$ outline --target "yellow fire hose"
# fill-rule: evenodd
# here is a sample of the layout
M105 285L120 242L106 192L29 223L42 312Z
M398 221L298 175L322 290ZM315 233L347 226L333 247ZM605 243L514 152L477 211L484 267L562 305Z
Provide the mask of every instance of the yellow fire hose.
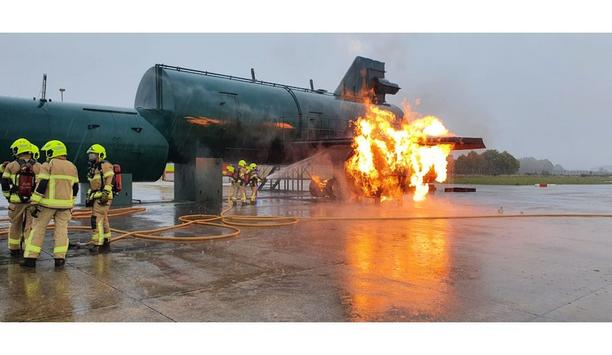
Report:
M514 214L470 215L440 216L410 216L388 217L298 217L226 215L233 207L228 207L222 211L220 215L210 215L200 214L184 215L179 217L179 224L147 230L128 231L112 228L111 231L119 234L110 241L115 242L130 237L153 241L174 242L199 242L234 237L239 235L241 231L238 227L276 227L292 225L301 221L305 222L312 221L399 221L432 220L490 219L511 218L612 218L612 214L606 213L554 213ZM174 236L174 237L160 235L159 233L168 231L187 228L193 225L210 226L229 230L229 232L219 234L207 235ZM145 212L146 208L136 207L118 208L109 211L109 217L116 217ZM91 217L91 210L85 209L73 210L73 219L86 219ZM69 230L91 230L90 226L69 226ZM0 233L0 238L8 235L8 229L2 229ZM0 222L6 222L9 218L0 218ZM53 228L52 224L46 228Z
M221 215L206 215L202 214L184 215L179 217L179 224L148 230L127 231L111 227L111 231L120 235L112 238L111 242L115 242L130 237L154 241L175 242L199 242L234 237L240 235L240 230L235 226L248 227L275 227L284 226L297 223L299 219L291 217L261 216L225 216L226 213L231 210L231 206L222 211ZM186 228L192 225L201 225L229 229L229 232L213 235L167 236L160 235L157 233ZM123 216L131 214L144 212L147 209L138 207L132 207L128 208L118 208L110 210L108 216L111 217ZM73 210L72 218L77 220L90 218L92 210L86 209ZM68 226L69 230L91 230L90 226ZM8 230L4 229L0 231L0 237L8 236ZM9 218L1 218L0 222L6 222ZM53 224L50 224L47 229L53 228Z

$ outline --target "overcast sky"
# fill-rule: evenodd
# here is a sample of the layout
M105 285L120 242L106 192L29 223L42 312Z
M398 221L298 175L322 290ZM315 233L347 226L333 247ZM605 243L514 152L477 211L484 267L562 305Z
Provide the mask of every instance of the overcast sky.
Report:
M131 107L140 78L148 67L161 63L248 77L253 66L259 79L306 87L312 77L316 87L333 91L356 55L364 56L386 62L386 78L403 88L388 101L400 105L405 100L413 104L420 101L416 111L439 116L453 132L459 135L483 137L489 148L508 151L517 157L547 158L569 169L589 169L612 163L612 35L564 34L381 34L374 35L346 34L111 34L0 34L0 96L39 97L42 72L48 73L48 97L59 100L59 87L66 88L65 101Z

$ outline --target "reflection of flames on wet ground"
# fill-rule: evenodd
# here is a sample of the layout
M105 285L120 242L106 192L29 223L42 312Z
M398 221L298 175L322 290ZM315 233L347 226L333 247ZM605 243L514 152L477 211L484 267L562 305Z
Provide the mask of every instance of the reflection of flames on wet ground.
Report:
M448 221L438 220L425 223L416 222L405 225L388 227L386 235L380 236L381 226L364 224L348 227L352 237L346 244L347 265L350 271L345 276L346 285L351 295L351 317L355 320L374 321L384 319L393 313L406 314L410 318L424 320L436 319L454 305L453 294L447 283L450 270L450 249L448 240L449 228Z
M448 144L430 145L419 144L429 137L438 137L449 136L449 132L437 117L429 116L414 120L410 120L405 117L397 125L395 115L391 112L384 110L372 105L368 105L368 109L364 116L358 118L355 122L355 134L352 145L353 149L352 155L345 164L345 170L356 192L361 196L378 198L382 201L396 199L400 199L407 191L413 191L413 200L418 201L423 200L429 191L428 177L438 182L444 182L447 177L447 157L451 151L452 146Z

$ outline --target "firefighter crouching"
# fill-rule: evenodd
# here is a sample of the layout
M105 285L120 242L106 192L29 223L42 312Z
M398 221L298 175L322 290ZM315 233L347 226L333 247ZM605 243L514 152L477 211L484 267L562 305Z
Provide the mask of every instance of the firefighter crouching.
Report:
M31 230L25 242L24 258L21 265L25 267L35 267L37 259L41 251L47 227L52 218L54 222L54 246L53 251L55 262L55 267L63 267L65 263L65 258L68 247L68 224L72 216L71 212L79 189L77 169L73 163L67 160L67 148L61 141L51 140L40 149L46 154L46 162L42 164L38 177L38 182L32 195L30 212L34 218Z
M8 210L8 215L10 222L10 226L8 236L8 248L12 257L20 257L22 254L22 244L31 229L32 222L32 218L28 210L30 206L30 200L34 191L36 181L36 177L40 172L41 165L34 159L33 152L39 150L24 138L18 138L10 147L16 159L11 162L3 165L2 180L2 190L9 203Z
M248 173L249 177L248 179L248 183L251 189L250 202L253 205L257 204L256 203L258 188L261 181L257 168L257 164L255 163L251 163L248 167Z
M113 193L113 183L114 169L112 164L106 160L107 156L105 148L99 144L94 144L87 150L89 161L88 177L89 185L89 189L87 193L86 206L92 208L91 224L92 232L92 246L90 249L91 254L106 253L110 251L110 244L111 234L108 216L108 212L112 203Z

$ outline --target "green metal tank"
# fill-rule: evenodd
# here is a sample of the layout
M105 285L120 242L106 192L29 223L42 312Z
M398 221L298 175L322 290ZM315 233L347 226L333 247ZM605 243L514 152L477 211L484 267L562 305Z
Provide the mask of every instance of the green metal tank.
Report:
M402 117L400 108L385 104L384 95L396 93L399 87L384 80L384 63L357 56L333 95L323 90L308 89L256 80L254 76L250 79L158 64L146 71L139 85L135 100L135 109L53 102L42 99L34 100L0 97L0 160L12 160L9 147L16 138L25 137L39 146L52 139L62 140L67 146L70 160L75 161L84 182L87 163L86 149L95 142L106 147L110 161L121 164L125 172L133 174L133 181L155 181L161 176L166 162L186 163L196 156L220 157L229 160L244 159L261 163L292 162L306 157L319 147L341 144L348 147L352 134L351 121L364 113L363 97L353 96L358 93L368 93L370 100Z
M321 90L314 90L243 78L159 64L149 69L144 75L139 85L135 100L135 109L165 136L169 144L169 160L183 164L196 155L219 157L229 160L245 159L258 162L277 163L292 161L302 158L310 153L303 149L306 145L294 143L307 141L314 142L328 139L350 137L352 131L349 123L365 111L364 105ZM401 109L390 105L383 105L388 109L394 111L401 117Z
M105 147L110 161L118 163L122 166L124 172L133 174L133 181L156 181L162 174L167 160L168 144L163 136L134 109L33 100L5 97L0 97L0 160L13 160L9 147L16 138L25 137L40 148L47 140L56 139L66 143L68 151L68 158L76 164L82 182L86 182L87 156L86 151L91 144L98 143Z

